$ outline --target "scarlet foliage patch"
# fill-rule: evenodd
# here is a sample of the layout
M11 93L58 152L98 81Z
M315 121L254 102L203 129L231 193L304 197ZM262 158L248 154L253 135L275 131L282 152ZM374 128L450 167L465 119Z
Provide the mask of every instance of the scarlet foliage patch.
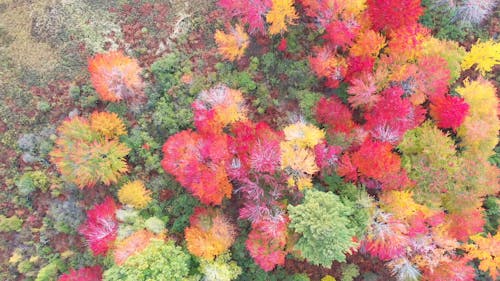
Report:
M327 47L322 47L314 50L314 56L309 58L311 69L315 72L318 77L326 79L325 84L328 87L333 88L337 88L342 80L343 80L347 71L347 64L345 58L338 55L329 48Z
M105 54L98 54L88 60L88 69L90 73L92 83L97 92L100 96L102 100L114 102L124 100L137 101L141 99L143 94L142 91L144 85L141 78L140 73L142 71L138 63L135 59L126 56L120 51L113 51Z
M275 131L271 128L266 123L260 122L256 124L248 121L235 123L232 127L232 132L234 136L229 139L229 150L234 155L228 170L232 179L241 179L247 177L250 171L261 173L273 173L279 167L280 161L280 143L283 138L283 134Z
M338 46L342 48L348 47L352 45L359 29L355 26L350 26L347 22L338 20L333 20L335 21L330 22L326 28L324 38L330 43L335 46Z
M64 274L59 277L58 281L101 281L102 279L102 274L103 272L101 267L97 265L96 266L88 267L83 267L77 270L73 269L71 269L68 273Z
M371 133L372 137L383 142L388 142L394 144L399 142L407 130L413 129L421 123L425 118L425 110L419 106L415 106L407 99L401 98L404 92L401 87L393 87L387 89L381 93L381 100L374 106L372 111L367 113L365 116L366 121L365 125L365 129Z
M264 16L268 12L272 5L272 0L254 0L250 1L244 0L219 0L218 4L232 17L238 17L244 25L248 24L249 28L248 29L249 33L254 34L259 32L263 34L265 33L265 26L264 28L265 21Z
M431 99L430 110L430 114L437 122L438 127L445 129L450 128L456 131L458 127L460 127L463 122L469 111L469 105L465 102L463 98L449 95L437 95Z
M225 167L231 158L228 150L227 137L223 135L215 135L217 134L205 135L191 131L182 131L170 137L165 143L162 150L164 154L164 158L161 162L163 168L169 173L175 176L176 180L187 189L203 203L208 204L220 205L224 197L231 198L232 186L228 178Z
M416 24L419 18L423 13L420 0L367 0L368 8L368 14L371 20L374 29L379 30L386 29L393 30L403 26L410 26Z
M352 118L352 114L348 107L341 102L339 98L333 96L329 98L321 98L317 104L315 110L315 115L317 120L321 123L326 124L331 132L338 133L350 134L356 125Z
M408 179L404 170L401 170L401 160L399 156L391 151L393 147L388 143L373 141L368 139L361 145L359 150L352 155L352 163L358 170L361 175L378 180L382 183L382 189L399 189L408 184Z
M79 233L84 235L94 255L105 255L112 246L116 238L118 229L118 223L115 214L117 207L112 198L108 196L103 203L94 206L91 210L87 211L87 219L85 223L79 227Z

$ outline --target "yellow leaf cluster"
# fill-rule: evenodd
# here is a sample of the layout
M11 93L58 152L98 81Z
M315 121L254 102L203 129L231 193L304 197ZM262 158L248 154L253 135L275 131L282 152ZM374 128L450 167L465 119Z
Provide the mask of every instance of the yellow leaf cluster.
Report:
M463 247L468 253L468 257L473 259L476 258L480 261L479 265L479 269L485 272L489 272L493 280L497 280L497 277L500 276L500 228L496 235L492 236L489 233L487 237L482 236L479 234L471 236L470 238L473 242L473 244L468 244Z
M281 168L289 175L288 184L290 187L297 186L301 190L312 187L312 183L311 176L315 173L319 171L319 169L315 162L315 156L312 149L305 148L298 145L291 141L285 141L280 144L281 152Z
M272 7L266 16L266 20L270 25L269 29L269 33L273 35L280 33L287 30L287 24L293 24L294 20L298 19L298 16L294 7L293 8L294 0L272 0Z
M477 157L486 158L493 154L493 150L498 142L498 132L500 129L500 121L498 117L498 99L496 96L496 89L491 82L483 79L479 79L471 82L467 80L464 83L464 87L459 87L456 91L463 96L465 100L470 106L469 113L466 117L461 127L458 128L457 133L462 139L461 145L464 146L469 154Z
M110 139L116 139L121 136L126 134L125 126L123 122L116 113L102 112L93 112L90 117L90 125L91 129L102 134L105 138Z
M325 132L322 130L312 125L306 124L302 122L300 122L287 126L284 130L285 138L286 140L303 148L314 148L319 142L325 138Z
M214 38L218 46L218 50L221 55L226 59L232 61L241 58L244 54L249 44L249 37L246 33L241 25L237 24L235 27L231 27L230 33L224 33L223 31L217 30L214 36Z
M141 209L147 206L152 199L151 196L151 192L145 188L145 186L143 182L139 180L135 180L126 184L118 191L118 195L119 201L123 204L129 205L135 207L133 208Z
M492 40L488 40L490 41L484 42L479 41L474 45L472 46L471 50L467 53L462 62L462 69L468 69L475 65L476 65L475 69L479 71L483 76L488 72L490 72L495 65L500 64L500 42L496 43Z
M416 203L413 198L413 193L410 191L398 191L394 190L382 193L380 199L382 203L383 201L382 207L384 210L393 214L398 218L403 220L411 218L415 214L420 211L425 214L429 214L430 210L426 206Z

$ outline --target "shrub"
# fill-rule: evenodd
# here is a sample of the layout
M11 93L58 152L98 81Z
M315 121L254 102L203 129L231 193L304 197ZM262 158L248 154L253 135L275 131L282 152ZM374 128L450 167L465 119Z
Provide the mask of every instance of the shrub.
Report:
M138 209L142 209L146 207L152 199L151 196L151 192L146 189L143 182L139 180L135 180L124 185L121 188L118 192L119 201L123 204L129 205L133 207Z
M107 185L118 181L119 177L128 170L125 158L130 149L118 140L119 135L124 133L123 129L123 125L116 115L107 113L92 113L90 124L85 118L77 117L64 121L58 129L59 137L57 138L54 150L50 153L51 161L56 165L64 180L77 184L81 188L94 186L97 182L101 182Z
M165 242L161 240L152 240L148 246L141 252L127 259L121 266L115 265L106 270L103 275L103 281L177 281L186 280L189 274L190 260L190 256L184 252L181 248L177 246L171 241Z
M63 201L58 200L53 202L50 207L48 212L48 216L52 218L54 222L54 227L59 231L65 233L71 233L76 231L78 227L83 221L85 217L84 211L82 209L74 199L70 198L69 200Z
M339 261L344 262L346 259L346 254L351 252L353 248L357 246L353 239L357 232L359 226L354 224L351 218L353 214L353 208L343 204L340 198L336 195L330 192L324 192L313 190L309 190L305 192L305 198L303 203L296 206L289 205L288 209L291 222L290 227L297 233L302 234L294 248L300 251L302 257L306 258L310 263L326 267L330 267L333 261Z
M7 218L6 216L2 215L0 215L0 232L19 231L21 230L23 224L23 220L18 217L19 216L14 215L10 217Z
M49 179L47 177L44 172L40 171L34 171L32 172L27 172L22 175L16 182L16 186L18 187L19 194L24 196L28 195L33 192L38 188L44 192L48 190Z

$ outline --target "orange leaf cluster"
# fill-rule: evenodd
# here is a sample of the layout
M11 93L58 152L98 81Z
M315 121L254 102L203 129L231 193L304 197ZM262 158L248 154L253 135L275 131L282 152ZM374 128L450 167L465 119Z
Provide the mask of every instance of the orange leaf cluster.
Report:
M115 243L114 256L114 260L117 265L122 265L129 257L141 252L143 250L148 246L152 239L161 239L161 237L150 232L146 230L139 230L126 238L122 240Z
M209 260L213 260L215 256L217 256L227 251L234 241L235 233L234 226L230 224L220 211L213 209L207 209L199 207L194 212L190 219L190 226L185 229L185 237L188 250L194 255Z
M142 92L144 85L140 75L142 70L136 60L125 55L120 51L113 51L105 54L98 54L88 60L88 69L90 73L92 84L103 101L107 101L116 102L122 100L132 100L141 98Z
M249 42L249 36L246 34L241 25L237 24L235 27L231 27L229 33L224 33L223 31L217 30L214 36L214 38L218 46L218 50L221 55L226 59L232 61L236 60L240 58L244 55L245 51L248 46Z

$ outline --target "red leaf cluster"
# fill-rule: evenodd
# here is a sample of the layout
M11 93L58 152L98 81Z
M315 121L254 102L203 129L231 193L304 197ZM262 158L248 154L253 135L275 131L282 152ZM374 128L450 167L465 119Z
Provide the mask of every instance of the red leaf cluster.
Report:
M246 246L250 254L256 263L265 271L270 271L274 269L276 265L283 265L284 263L287 252L285 250L286 242L287 220L276 222L262 220L252 224L252 229L249 234L246 242Z
M402 27L415 25L420 17L423 13L420 0L367 0L368 8L368 13L374 29L379 31L383 29L394 30Z
M365 129L371 133L372 137L383 142L388 142L394 144L399 142L407 130L417 127L425 118L425 110L419 106L415 106L407 99L402 98L404 91L401 87L393 87L387 89L382 92L380 101L373 107L372 111L367 113L365 116L366 121L365 125Z
M463 122L469 111L469 105L465 102L463 98L446 94L442 95L437 95L430 99L431 102L430 107L430 114L437 122L438 127L445 129L451 128L455 131Z
M265 34L265 20L264 16L270 9L272 5L272 0L249 0L251 1L243 0L219 0L218 5L224 9L231 17L237 17L240 19L241 23L245 25L248 24L248 33L253 34L258 33Z
M187 130L178 133L170 137L163 146L164 159L161 162L163 168L169 173L175 176L176 180L187 189L203 203L208 204L220 205L224 197L231 198L232 186L228 178L225 167L231 158L228 149L227 137L225 135L209 134L202 134Z

